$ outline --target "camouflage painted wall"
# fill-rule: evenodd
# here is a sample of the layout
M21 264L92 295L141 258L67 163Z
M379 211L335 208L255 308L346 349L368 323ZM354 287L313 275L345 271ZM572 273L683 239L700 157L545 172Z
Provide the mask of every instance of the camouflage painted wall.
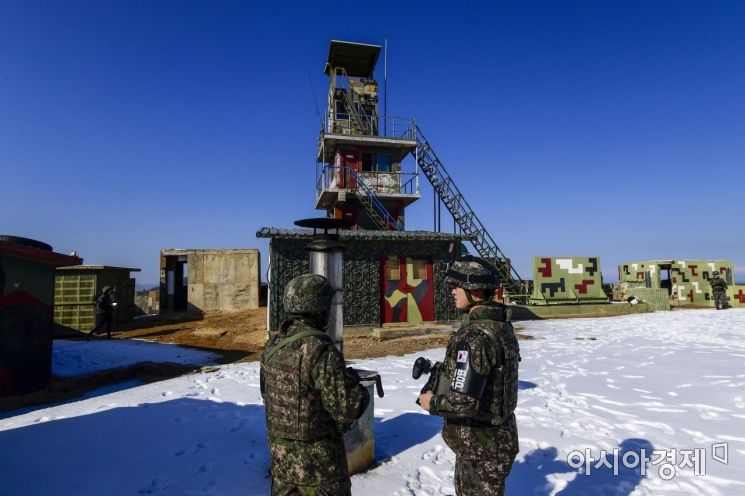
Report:
M624 288L632 289L637 287L663 288L668 289L671 303L675 305L685 305L714 306L710 285L708 281L712 272L716 269L729 286L727 293L732 306L745 306L741 299L745 299L741 294L745 292L745 286L737 286L733 284L734 278L733 265L731 261L721 260L658 260L652 261L629 262L619 265L619 280Z
M599 257L534 257L533 266L534 283L530 302L534 304L607 302L608 298L602 288L602 280Z
M730 298L729 304L736 308L745 308L745 285L734 285L730 287L731 293L727 292Z
M343 239L346 249L343 254L344 318L344 325L363 325L378 326L382 323L381 292L381 256L392 254L406 256L429 257L432 261L435 285L434 298L435 320L440 322L458 319L458 313L453 304L450 289L444 282L447 265L451 259L449 248L452 241L432 240L425 239L413 241L374 239ZM292 278L309 272L309 256L304 247L310 242L310 238L292 239L274 237L270 242L269 295L269 329L275 331L285 317L282 296L286 285Z

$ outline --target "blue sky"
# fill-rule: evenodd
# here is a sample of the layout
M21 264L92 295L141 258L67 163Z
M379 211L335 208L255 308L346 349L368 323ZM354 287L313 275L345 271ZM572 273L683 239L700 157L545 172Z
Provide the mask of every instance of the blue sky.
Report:
M522 276L531 277L531 257L556 255L599 256L606 280L615 280L619 261L674 258L734 259L739 280L745 280L745 139L745 2L377 2L355 11L353 2L104 1L5 1L0 4L0 232L45 240L61 252L77 250L88 262L139 267L138 282L157 283L160 248L261 248L265 267L268 242L254 238L260 226L290 227L293 220L322 214L314 210L315 146L319 128L309 78L322 105L328 83L322 72L330 39L389 44L388 114L415 117L465 196ZM422 199L407 211L407 229L432 229L432 192L423 176Z

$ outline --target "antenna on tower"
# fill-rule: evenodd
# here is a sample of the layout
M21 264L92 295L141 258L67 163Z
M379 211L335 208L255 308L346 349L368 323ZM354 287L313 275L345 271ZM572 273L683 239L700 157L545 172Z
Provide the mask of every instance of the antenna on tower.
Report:
M324 127L323 119L321 116L320 109L312 81L311 75L309 69L306 68L306 71L313 98L315 105L316 110L316 114L319 120L321 131Z
M388 136L387 135L387 37L384 41L384 135Z

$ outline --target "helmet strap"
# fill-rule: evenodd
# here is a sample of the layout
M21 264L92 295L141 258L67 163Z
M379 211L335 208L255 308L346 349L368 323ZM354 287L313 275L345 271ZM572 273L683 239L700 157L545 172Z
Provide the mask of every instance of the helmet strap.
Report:
M471 290L463 288L463 290L469 303L468 307L463 312L470 312L473 307L486 304L488 303L489 299L477 300L473 298Z

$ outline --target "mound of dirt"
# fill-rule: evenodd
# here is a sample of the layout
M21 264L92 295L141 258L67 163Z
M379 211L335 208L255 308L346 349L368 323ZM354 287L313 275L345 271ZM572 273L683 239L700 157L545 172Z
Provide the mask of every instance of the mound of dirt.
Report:
M137 338L152 341L179 345L211 351L223 356L222 363L259 360L267 337L266 328L267 309L263 307L256 310L229 312L212 312L199 316L155 316L136 319L115 333L115 337L121 339ZM449 338L448 334L429 334L420 336L410 336L383 340L379 340L371 336L347 337L344 341L344 354L347 359L359 359L393 355L401 355L434 348L445 347ZM531 337L518 335L519 338L526 339Z

